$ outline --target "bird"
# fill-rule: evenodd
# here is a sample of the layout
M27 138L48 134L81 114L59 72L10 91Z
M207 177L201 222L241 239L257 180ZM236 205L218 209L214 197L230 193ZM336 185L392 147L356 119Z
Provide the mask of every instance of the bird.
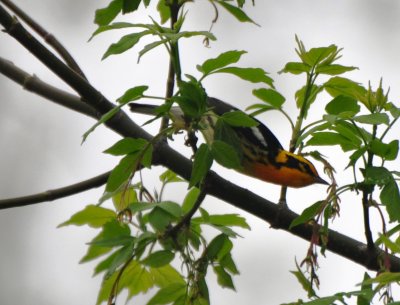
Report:
M299 188L315 184L322 184L326 185L330 184L320 177L314 165L307 159L300 155L285 150L277 138L268 127L253 117L258 124L257 126L248 127L236 126L231 127L238 140L241 152L240 157L241 167L237 170L243 174L262 180L266 182L288 187ZM207 126L207 128L200 129L207 143L212 143L215 135L214 130L217 118L225 113L233 111L238 111L239 109L219 99L211 97L207 97L207 105L209 110L202 118L203 126ZM156 111L157 105L144 104L135 102L136 103L129 103L130 110L135 113L151 115L156 115ZM182 110L177 105L170 108L169 115L174 124L183 127L187 121Z

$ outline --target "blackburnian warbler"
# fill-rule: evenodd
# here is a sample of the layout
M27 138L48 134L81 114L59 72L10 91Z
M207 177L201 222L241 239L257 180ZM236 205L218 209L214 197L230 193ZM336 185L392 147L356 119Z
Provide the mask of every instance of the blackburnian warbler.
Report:
M279 141L271 131L257 119L253 118L259 125L252 127L231 127L239 140L241 152L241 173L272 183L295 188L304 187L316 183L329 184L319 176L313 164L308 160L300 155L284 150ZM237 111L238 109L218 99L209 97L207 101L210 110L202 119L202 125L208 127L201 130L207 143L213 142L214 137L214 129L217 116L220 116L227 112L233 111ZM155 115L155 110L157 106L137 103L130 103L129 105L132 112L151 115ZM178 107L172 107L169 112L171 120L175 124L183 129L186 123L182 110Z

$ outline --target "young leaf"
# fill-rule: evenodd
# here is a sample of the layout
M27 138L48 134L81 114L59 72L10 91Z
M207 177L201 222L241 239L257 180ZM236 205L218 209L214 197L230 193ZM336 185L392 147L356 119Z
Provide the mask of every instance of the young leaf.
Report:
M203 143L200 146L195 154L194 158L193 167L189 184L189 188L194 186L198 184L206 175L208 171L211 167L213 160L213 158L210 150L209 149L208 145Z
M176 218L177 218L181 217L183 213L180 205L174 202L170 201L165 201L158 203L157 206L162 209L168 213L172 216Z
M387 114L385 113L374 113L365 115L360 115L358 116L353 118L354 121L365 124L372 124L377 125L382 124L389 125L389 118Z
M209 244L206 249L207 253L207 258L209 261L213 261L220 255L220 251L224 249L224 245L229 241L231 243L228 237L224 234L219 234L221 235L216 236Z
M205 75L206 75L214 71L227 66L231 64L235 63L239 60L242 55L246 53L246 51L240 51L234 50L232 51L228 51L221 54L218 57L206 60L201 66L197 66L197 69Z
M210 215L208 221L210 223L214 225L223 226L236 226L247 229L251 229L247 222L245 218L237 214L224 214L222 215Z
M217 140L216 140L212 143L211 148L211 152L213 156L213 157L217 162L225 167L235 169L240 169L241 165L241 161L237 150L233 147L225 142Z
M326 105L325 110L328 114L336 115L340 115L344 113L348 114L350 118L360 111L360 106L358 105L356 100L348 96L342 95L338 95Z
M171 284L167 286L162 288L151 298L147 304L148 305L160 305L172 303L181 297L186 295L186 284L184 283L171 283Z
M118 165L112 170L107 182L106 186L105 191L110 193L115 191L128 180L132 173L135 171L139 161L138 158L140 157L138 152L132 153L127 155L121 159Z
M399 142L398 140L394 140L388 144L384 143L378 139L373 139L370 144L370 150L375 154L387 160L395 160L397 156L399 148Z
M169 20L170 16L170 8L167 6L165 1L158 1L157 8L157 12L158 10L161 20L161 24L163 24Z
M264 83L270 86L271 87L273 87L273 80L271 77L267 76L267 72L260 68L250 68L230 67L227 67L216 70L212 73L227 73L235 75L240 78L244 80L249 81L253 83Z
M119 212L124 210L128 208L129 204L130 204L134 202L138 202L138 199L137 194L134 188L133 187L129 187L125 189L124 189L116 194L112 197L112 201L117 212L118 211Z
M220 118L229 125L239 127L249 127L258 126L259 124L258 122L243 112L238 110L239 111L233 111L224 113Z
M148 141L145 140L140 138L135 139L133 138L125 138L121 140L120 140L109 148L102 152L116 156L122 155L126 155L130 153L137 152L143 149L148 142Z
M123 4L122 9L123 14L129 13L137 10L141 2L141 0L123 0Z
M97 25L102 26L107 25L111 22L112 22L122 9L122 0L114 0L110 2L110 3L106 8L98 9L95 13L95 17L94 21Z
M194 205L200 193L200 191L198 188L194 187L190 189L190 190L186 195L183 202L182 207L182 211L185 213L187 213Z
M175 255L173 252L166 250L161 250L152 253L142 261L142 264L146 265L150 267L157 268L164 266L168 264L173 260Z
M311 69L312 68L308 65L301 62L288 62L285 66L279 73L290 73L296 75L298 75L302 73L309 73Z
M150 224L151 224L153 228L157 231L163 231L172 221L176 219L175 217L174 217L168 212L158 207L155 207L148 215Z
M289 229L291 229L296 226L307 222L314 218L317 214L321 212L321 207L324 203L324 201L318 201L309 207L303 210L303 212L291 222Z
M78 212L71 216L69 220L58 225L58 227L61 227L69 225L78 225L76 226L89 225L90 227L97 228L101 227L105 224L111 220L116 219L116 213L112 210L101 207L94 205L87 205L83 210Z
M339 75L359 68L350 66L344 66L337 64L331 64L329 65L318 65L315 70L316 73L330 75Z
M117 99L117 102L121 104L125 104L131 101L137 100L143 97L143 93L148 89L148 86L144 85L142 86L138 86L128 89L122 96Z
M227 272L225 270L222 266L214 266L213 269L215 273L217 276L217 280L219 285L224 288L229 288L233 290L235 290L235 289L231 275Z
M232 5L225 1L220 0L216 0L216 3L220 4L223 7L239 21L242 22L250 22L257 25L250 17L248 17L246 13L241 9Z
M306 144L308 146L322 146L326 145L330 146L335 145L339 145L343 148L342 149L346 151L359 148L350 140L342 135L335 132L318 132L313 134L311 138Z
M102 61L111 55L113 55L120 54L130 49L137 44L142 37L146 35L151 34L151 31L147 30L141 32L129 34L124 36L116 43L110 45L110 46L104 54L102 58Z
M185 180L181 178L175 173L172 171L168 169L166 171L159 176L160 181L164 183L164 184L176 182L184 182Z
M280 109L285 101L285 98L278 92L272 89L261 88L259 89L254 89L252 93L255 96L264 102L270 105L274 108L276 109Z
M343 95L348 96L356 100L360 100L364 97L367 92L367 90L359 84L349 79L341 77L332 77L323 85L324 89L333 97L335 97L339 95Z
M386 206L386 209L388 213L390 222L396 221L400 221L400 195L398 186L396 182L392 177L391 181L384 186L381 192L380 197L381 202Z
M156 285L162 288L167 286L173 283L185 284L185 281L180 273L174 268L170 265L169 264L161 267L155 268L149 268L149 271Z
M127 300L140 293L146 293L151 288L155 285L153 278L148 270L136 261L132 260L124 271L118 284L120 286L128 289L128 296Z

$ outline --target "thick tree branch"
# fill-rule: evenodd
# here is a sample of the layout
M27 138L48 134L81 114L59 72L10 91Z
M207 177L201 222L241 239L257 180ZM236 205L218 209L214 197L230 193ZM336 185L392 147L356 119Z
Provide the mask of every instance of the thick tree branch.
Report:
M298 215L291 211L263 198L220 177L211 171L206 179L207 193L229 203L270 223L273 227L285 230L308 241L312 234L312 226L305 224L289 229L290 224ZM97 110L99 114L103 114L112 109L113 105L84 79L71 70L43 46L28 34L25 29L0 6L0 22L5 28L7 32L15 38L25 47L29 50L51 70L74 89L83 99L89 105ZM379 249L368 250L366 245L333 230L329 230L327 249L368 268L374 270L380 270L380 257L387 255ZM166 143L160 142L155 145L153 164L165 166L184 178L189 180L192 166L191 161L172 149ZM107 126L124 137L142 138L150 140L151 136L136 124L130 120L126 114L121 111L107 122ZM400 271L400 258L388 255L392 271Z
M62 198L66 197L86 191L93 188L99 187L105 184L109 176L110 172L107 172L92 178L75 184L60 188L47 191L33 195L15 198L6 199L0 200L0 210L9 208L20 207L39 203L51 201Z
M0 0L6 6L25 22L27 24L38 34L51 46L56 50L56 51L64 60L70 68L79 74L83 77L86 78L83 72L77 63L72 56L66 49L52 34L47 32L43 27L34 20L21 9L10 0Z

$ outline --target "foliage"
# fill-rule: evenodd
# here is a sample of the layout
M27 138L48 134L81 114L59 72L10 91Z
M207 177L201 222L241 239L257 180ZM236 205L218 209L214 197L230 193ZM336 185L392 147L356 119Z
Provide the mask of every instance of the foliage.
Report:
M117 100L119 104L84 134L84 139L100 125L114 117L118 110L129 102L143 98L153 98L165 101L156 111L156 118L162 121L159 134L150 142L143 139L124 138L104 152L122 158L117 166L112 170L99 205L92 205L77 213L61 225L88 225L101 231L91 242L82 262L101 259L95 269L95 275L103 272L104 276L97 303L113 304L117 295L123 290L128 290L128 300L140 293L154 293L148 304L210 304L206 274L211 269L215 272L219 286L235 289L232 277L240 273L232 257L233 240L240 235L232 228L250 229L244 218L235 214L214 215L199 206L206 195L204 180L214 161L226 167L240 170L240 152L237 148L238 140L231 127L253 127L258 123L251 117L267 111L278 111L286 117L292 129L290 151L305 155L304 149L316 146L328 146L350 154L347 168L352 170L354 182L340 187L335 183L334 170L321 154L311 150L307 154L324 164L326 172L331 179L328 196L309 206L291 223L291 228L309 223L313 230L310 246L301 264L292 272L309 295L309 301L300 300L291 304L347 304L347 299L356 298L358 304L370 304L377 293L383 295L386 304L395 304L389 286L399 280L399 274L389 272L390 268L382 257L382 273L372 279L366 273L359 291L339 292L331 296L319 297L316 290L319 286L317 245L323 255L329 238L327 233L332 220L340 214L340 194L350 191L359 195L363 210L368 248L381 247L388 253L400 253L399 238L400 225L395 226L390 230L386 230L385 212L391 223L397 224L400 220L399 172L391 169L389 161L397 160L399 147L398 140L387 141L386 136L400 116L400 109L391 103L381 81L375 90L369 83L368 88L341 75L357 68L338 63L341 50L336 45L307 49L296 35L298 61L288 62L279 73L305 76L305 84L294 94L299 117L293 121L284 108L288 101L274 86L273 80L263 69L236 65L246 51L233 49L196 65L200 75L187 75L182 70L179 58L179 43L181 39L202 36L206 44L217 39L210 31L184 31L186 0L112 0L108 6L96 11L95 22L98 26L91 38L110 30L128 29L134 32L123 36L106 50L102 59L126 52L137 46L142 37L150 36L155 39L138 51L138 59L162 45L170 56L170 69L175 75L166 82L178 86L164 97L146 96L147 85L139 85L129 89ZM172 138L183 131L189 139L187 143L193 150L193 166L187 196L180 202L163 200L163 190L168 184L184 181L170 170L160 176L162 187L154 194L150 194L142 182L132 183L135 174L144 167L151 168L153 146L159 139ZM203 119L211 113L207 106L208 95L203 85L204 78L228 73L263 87L253 89L253 95L261 101L247 108L252 111L250 116L240 111L232 111L214 119L214 142L198 145L192 140L198 131L204 131L210 122ZM153 17L148 25L123 22L113 22L118 15L135 12L143 5L145 9L156 2L160 21ZM209 0L215 10L224 9L239 21L256 24L243 10L244 1ZM319 103L323 92L331 95L320 120L304 125L314 103ZM369 211L373 207L382 215L382 231L378 240L374 242L369 225ZM176 125L171 110L177 104L185 116L185 125ZM112 199L115 210L99 206L108 199ZM212 227L216 235L210 238L204 234L204 227ZM165 118L171 118L171 124L165 124ZM184 266L179 271L173 266ZM171 26L164 25L171 20Z

